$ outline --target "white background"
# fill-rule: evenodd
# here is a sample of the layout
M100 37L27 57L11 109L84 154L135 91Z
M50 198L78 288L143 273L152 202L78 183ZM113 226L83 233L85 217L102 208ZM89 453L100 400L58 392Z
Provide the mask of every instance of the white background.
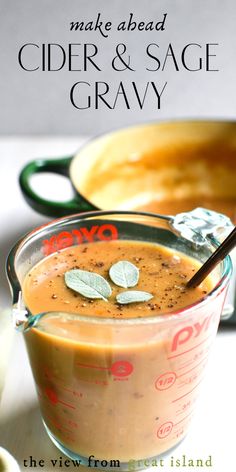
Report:
M0 124L0 134L52 134L63 135L95 134L112 129L143 121L189 117L222 117L235 118L236 108L235 79L236 75L235 49L236 45L235 25L236 21L236 0L145 0L39 0L25 0L21 3L17 0L0 0L0 113L2 117ZM95 43L99 49L98 62L102 71L90 68L87 72L70 72L65 68L58 72L26 72L20 68L17 57L20 47L26 43L59 43L67 50L68 43ZM72 106L69 99L69 93L72 86L76 81L86 81L92 84L96 81L104 81L111 84L111 98L115 96L120 80L126 85L132 109L126 110L124 102L120 97L116 110L109 110L103 106L98 110L91 109L80 111ZM217 47L212 49L216 52L216 57L211 58L212 67L220 72L189 72L180 66L181 49L188 43L196 43L202 45L203 65L205 65L204 52L204 43L219 43ZM163 98L161 110L156 109L154 97L150 96L143 110L139 110L128 84L135 80L141 94L147 81L154 81L157 85L168 82ZM155 61L147 61L145 54L146 46L151 43L159 44L159 58L163 62L169 43L172 43L180 71L175 71L172 61L168 59L165 71L147 72L146 67L153 67ZM136 21L156 22L168 13L164 32L133 31L117 32L115 27L123 20L127 21L132 11ZM69 27L71 21L82 21L87 22L95 20L99 11L104 21L112 21L113 26L108 38L104 38L97 32L70 32ZM118 43L125 43L135 72L129 71L115 72L110 65L115 53L115 48ZM32 47L27 54L27 60L30 65L37 61L41 51ZM194 57L199 48L193 49L191 53L191 65L196 67Z

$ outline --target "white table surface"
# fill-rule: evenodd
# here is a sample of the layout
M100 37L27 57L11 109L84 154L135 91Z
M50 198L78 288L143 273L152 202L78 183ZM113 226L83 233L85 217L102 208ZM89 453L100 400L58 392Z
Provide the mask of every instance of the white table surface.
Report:
M207 459L210 454L212 458L212 467L170 467L169 458L165 458L163 467L156 467L152 470L161 470L165 472L209 470L215 472L234 471L235 457L236 393L236 378L235 371L236 349L236 329L221 329L217 336L210 358L195 416L189 433L185 440L178 446L172 454L176 460L184 455L189 459ZM35 391L22 336L16 332L8 368L3 396L0 408L0 445L9 450L19 462L22 471L33 470L51 471L56 470L75 470L74 466L53 468L50 464L51 459L65 458L52 444L48 438L42 424ZM1 231L0 235L1 247L0 255L1 281L0 308L10 306L10 296L4 273L4 261L7 253L11 246L23 233L47 220L47 218L37 214L30 209L23 199L17 182L19 171L24 164L34 157L69 155L75 151L83 140L82 138L36 138L5 138L0 140L0 160L1 164L0 183L1 205ZM44 467L27 468L23 466L23 460L28 460L30 455L37 460L44 459ZM57 197L55 185L48 193ZM70 193L70 189L65 188L65 193ZM0 355L3 355L0 345ZM60 183L60 193L62 187Z

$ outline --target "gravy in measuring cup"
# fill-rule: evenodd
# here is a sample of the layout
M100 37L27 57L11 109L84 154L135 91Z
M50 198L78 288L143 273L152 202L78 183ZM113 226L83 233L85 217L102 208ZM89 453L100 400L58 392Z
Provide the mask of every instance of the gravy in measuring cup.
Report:
M161 327L158 334L147 325L138 330L129 326L119 335L119 325L114 326L112 331L95 324L85 326L76 321L76 317L59 316L42 318L39 326L28 331L25 338L39 397L43 418L50 435L64 448L85 458L92 454L99 459L117 459L123 463L133 459L149 458L160 454L175 445L186 433L191 414L197 394L191 392L191 384L197 385L206 361L208 344L203 350L191 351L193 345L201 343L207 329L212 334L217 328L217 319L213 323L206 307L199 318L194 332L190 333L190 328L182 328L182 332L172 337L170 329L166 326L164 332ZM48 311L74 313L80 315L107 318L114 320L157 317L164 313L169 315L206 297L213 287L213 280L211 276L195 289L187 290L185 284L199 267L199 262L179 252L159 245L137 241L118 240L97 242L70 247L50 255L32 268L25 278L23 286L24 301L33 314ZM65 285L64 273L73 269L85 270L102 275L110 284L112 293L108 300L86 298ZM110 266L122 260L129 261L139 269L139 279L137 285L131 288L123 288L113 283L109 277ZM138 290L150 293L154 297L147 301L120 305L115 298L119 292ZM178 352L187 341L189 352L183 357ZM196 369L189 375L188 362Z

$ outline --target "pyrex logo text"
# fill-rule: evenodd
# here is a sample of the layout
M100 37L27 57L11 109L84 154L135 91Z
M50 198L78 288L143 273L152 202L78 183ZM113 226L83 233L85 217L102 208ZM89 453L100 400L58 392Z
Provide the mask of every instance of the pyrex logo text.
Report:
M172 352L177 350L177 348L181 345L186 343L191 339L196 338L200 335L207 331L211 325L218 323L219 315L218 310L216 313L214 312L204 318L202 321L194 323L191 325L186 326L183 328L177 331L173 338L171 349Z
M43 240L42 250L45 256L47 256L59 250L72 246L76 244L89 243L100 240L103 241L108 241L118 239L118 231L115 225L111 224L102 224L101 226L97 225L91 226L90 228L82 227L79 229L74 229L71 231L63 231L56 235L51 236L51 238Z

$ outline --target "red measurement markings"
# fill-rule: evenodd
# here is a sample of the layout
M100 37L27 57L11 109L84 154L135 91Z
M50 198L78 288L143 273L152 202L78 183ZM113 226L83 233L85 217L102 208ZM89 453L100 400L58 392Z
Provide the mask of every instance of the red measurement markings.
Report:
M77 429L79 427L78 423L73 420L66 420L69 426L70 426L75 429Z
M69 403L63 401L58 398L58 396L54 390L49 387L46 387L45 390L44 390L47 397L52 404L55 405L59 403L67 407L72 409L76 409L74 405L72 405Z
M70 433L73 432L69 429L61 425L58 421L53 418L52 418L47 415L46 417L58 430L67 431L65 432Z
M63 380L59 378L54 374L52 374L52 372L50 370L47 366L42 366L41 370L43 371L44 375L44 377L48 380L52 381L54 379L59 382L63 383Z
M169 360L180 356L192 351L197 348L201 345L203 344L211 338L213 337L212 334L211 335L204 339L203 341L191 348L178 354L176 354L167 358Z
M110 370L110 368L108 367L101 366L88 364L78 363L78 362L75 364L81 367L88 368L103 370Z
M211 346L208 347L203 349L194 355L193 359L181 365L181 367L178 367L177 370L181 370L188 367L198 360L200 357L209 352Z
M198 371L197 373L192 374L191 376L186 378L186 379L182 381L180 385L178 385L178 388L181 389L181 388L186 387L186 385L192 386L190 385L192 384L198 379L199 375Z
M123 377L128 376L132 373L133 369L133 365L128 361L122 360L114 362L111 366L101 366L97 365L85 364L77 362L76 365L81 366L79 367L87 368L110 371L114 376L119 377Z
M168 389L174 384L177 377L175 373L176 372L167 372L160 375L155 382L155 388L158 390L166 390Z
M175 432L175 436L173 437L178 438L184 434L185 432L182 426L181 428L176 431Z
M90 383L102 386L107 386L109 385L108 381L102 380L92 380L80 378L77 377L78 380L84 382Z
M202 380L202 379L198 382L199 383L195 385L192 390L191 390L180 397L172 401L172 403L173 403L183 398L193 392L200 384Z
M112 374L117 377L125 377L130 375L133 371L133 366L129 361L121 360L122 361L117 361L113 363L110 369Z
M157 432L157 436L159 439L163 439L167 437L171 433L173 426L173 422L169 421L160 426Z
M128 378L121 378L115 377L117 378L113 378L114 383L116 381L128 381Z
M63 382L63 380L59 378L53 373L51 372L47 366L43 366L42 368L44 375L44 376L46 379L52 381L50 380L56 379L58 381Z
M178 367L177 370L181 370L186 368L188 367L195 362L196 359L194 358L190 360L191 361L185 362L185 363L180 366L182 367Z
M44 378L45 377L49 380L51 380L53 376L51 372L48 368L47 366L43 366L42 369L44 374Z
M176 411L176 416L180 416L178 415L182 414L192 406L196 402L197 398L196 397L189 400L182 405L181 408Z
M67 392L68 392L73 395L73 396L77 398L81 398L83 397L83 393L75 390L68 389L67 387L61 386L61 388Z
M49 380L55 379L57 381L57 386L70 393L74 396L78 398L82 398L83 395L82 392L77 391L73 389L70 389L64 386L63 383L64 381L53 374L52 373L48 368L47 366L43 366L42 369L44 373L44 377ZM59 381L60 383L59 385L58 383Z
M193 414L193 409L192 411L178 422L174 424L174 427L178 425L184 421L188 418Z
M66 441L68 441L70 443L76 443L76 439L73 437L71 437L67 435L68 436L65 436L63 440Z
M180 375L178 375L178 379L179 378L187 374L195 369L205 361L208 359L208 355L204 358L197 364L187 371L185 372Z

